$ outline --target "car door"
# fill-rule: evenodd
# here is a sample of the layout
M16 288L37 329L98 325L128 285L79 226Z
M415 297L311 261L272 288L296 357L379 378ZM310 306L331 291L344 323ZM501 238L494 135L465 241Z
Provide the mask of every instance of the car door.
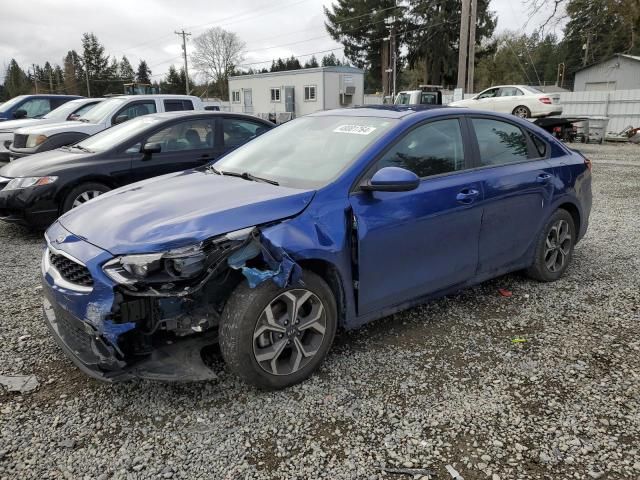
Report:
M477 265L478 242L482 212L480 205L482 198L481 183L477 174L465 169L470 165L464 125L456 116L429 122L415 127L389 148L368 173L366 179L382 167L395 166L411 170L422 179L417 189L406 192L372 192L357 190L350 197L357 233L358 314L365 314L396 305L465 281L474 276Z
M128 148L129 152L135 154L132 164L132 175L135 181L174 172L198 167L217 159L222 152L221 146L216 141L216 118L211 117L207 118L196 118L177 121L161 128L136 142ZM140 153L143 145L155 144L160 147L160 152L148 154Z
M494 88L490 88L482 92L475 98L473 103L470 107L484 110L493 111L495 107L495 99L498 97L500 89L498 86Z
M508 114L512 113L517 106L522 105L524 95L523 91L516 87L501 87L498 96L494 99L493 104L494 106L493 111Z
M270 128L261 123L252 121L247 119L235 117L222 117L222 124L224 153L231 151L267 131Z
M140 116L155 113L157 112L157 106L155 100L151 99L145 100L135 100L128 103L117 111L112 117L110 121L110 125L114 125Z
M484 193L483 206L484 210L479 247L479 274L489 274L522 267L529 249L535 240L544 220L550 213L550 206L554 191L555 178L553 168L544 156L536 153L527 132L518 125L501 119L486 117L473 117L468 120L476 139L475 161L479 171L483 172L482 189Z

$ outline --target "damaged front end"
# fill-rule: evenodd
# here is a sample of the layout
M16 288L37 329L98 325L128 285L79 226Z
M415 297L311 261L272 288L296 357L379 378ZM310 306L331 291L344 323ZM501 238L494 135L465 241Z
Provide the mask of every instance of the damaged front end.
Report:
M193 245L156 253L112 257L66 231L58 225L47 233L57 234L53 241L47 240L47 248L43 257L44 308L45 318L57 341L63 349L85 373L102 380L119 381L136 377L165 381L195 381L213 379L216 374L203 362L202 349L216 343L219 321L227 299L235 287L246 278L252 287L268 279L283 285L295 280L300 274L300 267L281 249L270 244L263 236L259 228L251 227L215 237ZM81 257L89 257L85 263Z

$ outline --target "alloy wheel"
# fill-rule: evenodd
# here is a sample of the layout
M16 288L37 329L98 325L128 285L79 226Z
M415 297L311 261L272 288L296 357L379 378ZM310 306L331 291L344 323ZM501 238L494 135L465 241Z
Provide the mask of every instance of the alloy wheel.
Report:
M517 107L514 112L515 116L519 117L520 118L528 118L529 114L528 110L524 107Z
M304 289L292 289L279 295L266 306L258 319L253 336L253 348L254 358L263 370L272 375L290 375L305 367L317 353L323 342L327 326L326 311L320 299L311 291Z
M82 193L75 198L72 204L72 208L75 208L98 196L102 194L103 192L96 190L90 190Z
M546 268L551 272L555 273L563 269L567 263L569 255L571 251L572 239L569 223L564 220L557 220L551 227L548 233L545 244L544 260Z

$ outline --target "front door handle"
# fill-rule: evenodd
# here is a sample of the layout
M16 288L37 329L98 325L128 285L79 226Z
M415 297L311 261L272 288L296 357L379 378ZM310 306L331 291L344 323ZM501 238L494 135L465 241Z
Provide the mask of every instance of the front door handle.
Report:
M540 183L546 183L551 179L552 175L547 173L544 173L537 176L537 182Z
M457 194L456 199L458 202L466 204L472 203L480 194L479 190L471 188L469 188L461 191Z

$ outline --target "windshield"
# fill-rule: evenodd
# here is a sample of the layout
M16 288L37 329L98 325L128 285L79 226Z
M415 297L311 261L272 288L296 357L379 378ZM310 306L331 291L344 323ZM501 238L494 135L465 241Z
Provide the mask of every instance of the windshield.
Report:
M83 101L78 102L76 101L70 101L66 103L44 115L42 118L46 119L55 120L66 120L68 116L72 114L76 110L85 102Z
M161 119L150 116L141 116L102 131L76 144L81 149L88 150L92 152L101 152L106 151L137 135L142 132L161 122ZM100 104L96 108L99 108Z
M111 98L100 103L93 108L88 112L82 115L78 120L83 121L90 123L101 123L105 120L105 116L110 114L113 110L123 105L126 99Z
M229 154L214 165L216 171L238 174L248 173L253 176L275 181L284 186L303 189L313 189L322 187L338 177L358 156L361 152L395 124L398 120L375 117L337 116L310 116L300 118L284 124L266 133Z
M12 99L7 101L1 105L2 110L4 111L8 110L15 105L22 101L26 96L27 95L22 95L15 97Z

